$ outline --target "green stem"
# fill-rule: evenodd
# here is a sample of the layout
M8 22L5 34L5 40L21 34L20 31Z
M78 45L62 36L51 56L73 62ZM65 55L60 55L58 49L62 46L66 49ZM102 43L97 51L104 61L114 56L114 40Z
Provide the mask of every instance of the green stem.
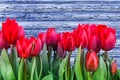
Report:
M39 76L39 80L41 79L42 71L42 60L40 55L40 71Z
M48 48L48 55L47 53L48 57L49 70L52 71L52 64L51 60L52 54L52 49L49 45Z
M24 59L24 80L27 80L27 68L25 67L27 67L26 63L26 59Z
M10 62L12 66L13 64L13 46L11 44L10 48L11 52L10 53Z
M30 80L35 80L33 79L36 66L36 57L31 58L33 59L32 64L32 69L31 73Z
M57 52L55 50L54 52L54 62L56 60L57 56Z
M72 52L69 52L68 54L68 58L67 71L67 80L68 80L72 79L69 77L71 77L71 73L70 64L70 59Z

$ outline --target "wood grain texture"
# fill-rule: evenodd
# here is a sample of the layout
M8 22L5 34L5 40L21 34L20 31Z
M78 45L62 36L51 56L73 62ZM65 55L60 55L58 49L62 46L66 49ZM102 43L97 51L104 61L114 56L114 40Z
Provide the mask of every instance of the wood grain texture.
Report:
M79 22L81 25L82 23L93 24L93 23L98 24L105 24L111 27L116 28L116 33L117 31L116 37L117 35L117 40L115 48L112 50L108 52L110 52L110 56L111 58L113 57L117 60L119 69L120 67L120 0L91 0L93 1L87 0L0 0L0 29L1 27L1 23L6 20L6 17L15 18L17 18L16 19L20 25L24 27L26 32L26 36L30 36L33 35L37 37L37 33L45 31L50 27L55 27L58 32L67 31L72 31L72 29L76 28ZM74 51L74 52L71 59L72 63L77 51Z

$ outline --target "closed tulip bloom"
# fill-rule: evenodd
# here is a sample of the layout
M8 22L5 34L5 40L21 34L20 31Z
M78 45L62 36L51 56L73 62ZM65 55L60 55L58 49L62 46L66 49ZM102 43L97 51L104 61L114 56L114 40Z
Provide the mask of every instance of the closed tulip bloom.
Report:
M32 38L30 38L33 44L32 47L31 55L32 57L35 56L39 55L42 49L42 43L40 39L38 38L30 37Z
M88 50L92 50L96 52L97 54L100 50L100 42L99 37L97 29L96 31L93 31L90 36L88 42L87 50L88 48Z
M25 37L25 32L23 27L21 26L19 26L18 37L18 39Z
M77 36L78 40L78 47L81 46L81 48L86 48L88 44L88 35L86 31L85 27L83 27L79 25L78 26L78 33L77 31L78 35L77 33L78 37Z
M117 65L116 60L113 60L111 64L111 72L113 75L117 73Z
M16 21L17 20L12 20L8 18L7 18L6 22L2 23L2 29L3 37L7 43L8 42L10 44L15 45L17 40L20 39L18 38L24 35L25 34L21 32L23 32L23 28L22 30L20 26L19 28L19 26ZM20 30L19 31L19 29L20 29Z
M65 51L62 44L59 42L58 44L57 53L59 58L64 58L66 56Z
M77 48L79 48L79 44L78 41L79 43L78 38L78 34L77 29L74 29L73 32L72 32L75 40L75 44Z
M38 34L38 38L40 39L42 43L42 48L43 46L46 41L46 34L47 33L43 32Z
M75 44L75 40L73 34L69 32L65 32L67 33L63 33L62 43L64 50L69 51L74 51L76 47Z
M101 46L103 50L108 51L114 48L116 41L116 33L115 29L109 28L105 28L101 30L103 31L100 32L100 38Z
M46 44L49 46L55 46L57 43L57 34L55 30L55 28L48 28L46 35Z
M10 45L4 40L3 35L1 30L0 32L0 49L6 48L4 49L6 49L10 47Z
M21 58L25 58L25 59L30 57L30 54L32 50L32 46L33 44L31 40L27 38L22 38L18 40L16 44L17 52L18 50L18 56Z
M96 52L93 51L89 52L89 50L86 54L85 59L85 66L87 71L96 71L97 69L99 64L99 60L97 55Z

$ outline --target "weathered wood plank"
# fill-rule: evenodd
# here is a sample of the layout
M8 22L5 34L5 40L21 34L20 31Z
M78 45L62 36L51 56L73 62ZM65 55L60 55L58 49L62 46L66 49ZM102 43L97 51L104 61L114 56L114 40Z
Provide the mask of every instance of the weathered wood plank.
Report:
M67 4L13 4L15 5L7 4L1 4L0 8L0 12L75 12L79 11L78 12L82 11L83 13L83 11L86 12L120 12L119 7L120 9L120 4L106 4L108 3L102 4L98 4L100 3L96 4L92 3L83 4L75 3L73 6L73 3L69 3Z
M63 12L55 13L53 12L49 13L45 12L47 13L42 13L38 12L40 13L30 12L26 13L28 12L7 12L9 13L5 12L1 12L0 15L0 21L5 21L6 17L15 18L18 20L16 21L120 21L120 13L106 13L96 12L98 13L94 12L90 13L80 12Z

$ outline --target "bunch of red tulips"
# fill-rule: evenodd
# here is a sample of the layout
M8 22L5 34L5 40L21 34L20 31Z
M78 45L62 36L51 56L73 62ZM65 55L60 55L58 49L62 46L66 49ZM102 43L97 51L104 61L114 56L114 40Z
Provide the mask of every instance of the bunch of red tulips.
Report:
M15 19L11 19L7 18L6 22L2 22L2 29L0 32L0 47L1 51L0 60L0 80L99 80L120 80L120 71L118 68L117 70L117 65L116 60L112 59L110 59L108 55L109 55L108 51L113 49L115 47L116 39L116 33L115 29L105 26L107 25L99 24L100 25L92 24L93 25L86 24L78 25L78 27L71 32L67 32L59 33L56 32L55 28L48 28L47 32L43 32L39 33L37 39L33 36L29 37L29 38L25 36L25 32L23 27L18 24ZM73 51L77 48L78 52L75 57L74 64L73 63L72 66L70 61L72 52ZM101 53L100 54L100 50L102 50L105 52Z

